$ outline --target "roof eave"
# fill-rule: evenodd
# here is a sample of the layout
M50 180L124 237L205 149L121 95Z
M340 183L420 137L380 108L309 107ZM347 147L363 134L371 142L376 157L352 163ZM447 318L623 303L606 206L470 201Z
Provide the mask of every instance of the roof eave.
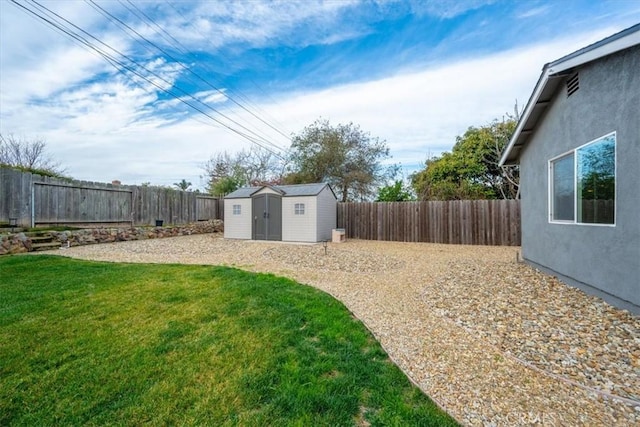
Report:
M640 23L629 28L557 60L545 65L541 75L520 119L513 135L502 155L499 162L499 166L512 165L517 164L520 153L547 107L549 99L539 99L548 87L549 82L570 73L576 68L585 64L617 52L640 44ZM533 113L536 107L543 107L534 118Z
M548 77L548 64L543 67L541 75L530 97L514 132L509 142L500 159L499 164L500 167L507 165L517 164L517 156L511 156L512 153L515 146L524 146L523 130L527 123L535 105L539 99Z

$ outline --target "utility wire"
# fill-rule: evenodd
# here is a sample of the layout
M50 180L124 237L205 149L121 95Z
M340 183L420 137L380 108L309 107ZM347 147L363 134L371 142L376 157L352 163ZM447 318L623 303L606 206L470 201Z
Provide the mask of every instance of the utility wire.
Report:
M143 74L132 66L124 63L103 50L60 22L56 22L21 4L14 0L10 0L13 4L46 23L75 40L87 48L97 53L110 64L120 72L126 70L142 79L155 87L164 93L174 98L229 130L272 153L277 157L283 159L280 154L267 147L260 141L260 137L250 130L219 112L210 106L187 93L179 88L176 89L181 92L198 103L216 112L224 117L228 120L255 135L253 136L232 127L206 112L201 108L189 102L172 91L163 87L159 84ZM166 83L170 87L174 85L160 76L88 33L69 21L35 1L31 2L47 12L50 16L53 15L69 24L128 60L136 67L144 70L150 75Z
M176 6L167 0L164 2L175 11L192 29L204 39L208 37L199 30ZM275 122L282 127L282 124L278 122L275 118L269 115L266 111L261 109L248 98L241 93L230 88L228 90L240 98L245 102L263 114L269 116L271 120ZM274 99L257 84L253 79L248 79L259 91L273 102L278 103ZM276 130L290 142L292 137L279 130ZM221 57L231 63L231 60L221 52L217 52ZM192 57L194 56L190 53L186 53Z
M283 159L280 154L265 146L257 139L226 124L195 105L178 96L177 94L163 87L138 71L137 69L120 61L107 53L59 22L55 22L51 19L41 15L35 11L19 3L15 0L9 0L15 5L37 18L52 26L63 33L75 40L87 48L97 53L120 72L126 70L142 79L158 89L181 102L231 131L270 152L277 157ZM133 60L133 62L138 67L144 69L154 76L163 81L171 86L171 84L156 74L148 70ZM45 7L52 14L59 17L56 13L51 11ZM195 100L208 107L208 106L195 98L192 98ZM64 22L66 19L61 18ZM78 28L74 24L70 24Z
M169 45L173 47L178 51L196 60L186 47L158 24L155 21L129 0L125 0L136 10L133 10L123 3L122 0L118 0L122 6L146 23L149 28L156 27L161 31L156 31ZM190 67L183 66L184 70L192 74L207 85L219 93L227 99L284 137L290 143L290 137L285 134L273 125L243 105L232 96L236 92L229 90L226 91L215 86L206 79L196 72ZM141 36L145 41L175 61L182 65L182 61L179 61L170 54L156 44ZM272 142L273 146L280 150L287 151L287 150ZM164 33L168 37L163 37Z
M196 77L197 79L227 98L233 103L290 141L290 138L278 129L237 101L231 96L218 87L214 85L192 69L186 66L179 60L170 53L147 38L117 17L112 14L97 4L92 0L84 0L89 4L113 22L117 22L122 27L132 32L141 39L161 52L173 61L179 65L182 69ZM179 51L182 51L185 55L190 55L187 49L177 40L161 27L157 23L131 2L127 0L135 10L143 16L142 18L120 0L120 4L143 21L146 21L158 28L171 39L176 43L169 42ZM285 151L282 147L270 142L275 148Z
M165 30L141 10L130 0L126 0L129 4L137 10L153 25L175 42L174 47L177 45L181 47L183 52L187 55L193 57L193 56L185 46ZM290 136L286 134L273 125L267 122L257 115L246 108L238 102L236 102L231 96L225 95L237 105L277 132L284 137L285 137L288 142L292 142ZM236 94L243 98L245 102L250 103L250 101L245 97L238 93ZM193 24L186 20L192 28L193 28ZM167 2L175 11L176 9L171 4ZM228 91L235 94L235 92L229 89ZM255 105L253 107L257 109Z
M184 47L181 42L176 39L169 33L165 30L133 3L129 0L126 0L133 8L141 14L145 18L141 18L137 15L143 22L145 20L149 22L159 30L159 34L170 44L174 46L179 46L183 48L182 52L188 55L188 51ZM136 14L123 3L122 0L118 0L125 8L135 14ZM162 36L164 33L167 37Z
M172 56L171 54L155 44L142 35L123 21L107 11L92 0L86 0L84 1L108 19L126 29L124 30L128 35L127 30L131 31L147 43L161 52L184 70L193 74L200 80L207 84L224 96L228 98L223 91L212 85L207 81L184 65L181 61ZM229 120L242 127L246 130L252 133L269 145L278 150L285 151L283 148L273 143L263 136L259 136L256 132L249 129L245 126L225 115L211 106L207 105L210 108ZM197 99L185 91L178 89L182 92L194 99ZM198 100L200 102L204 104L202 101Z

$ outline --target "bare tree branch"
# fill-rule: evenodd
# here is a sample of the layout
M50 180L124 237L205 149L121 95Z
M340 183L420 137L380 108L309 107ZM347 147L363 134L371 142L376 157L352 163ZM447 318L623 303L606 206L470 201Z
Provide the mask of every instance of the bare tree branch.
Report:
M240 186L275 184L281 183L286 164L271 152L257 147L253 147L247 151L243 150L231 156L228 152L216 153L203 165L207 182L207 190L211 193L216 195L232 191Z
M61 167L59 162L55 162L52 158L46 151L46 142L40 138L29 141L27 139L15 137L12 133L6 136L0 134L0 164L29 170L38 173L44 173L56 176L60 176L66 171Z

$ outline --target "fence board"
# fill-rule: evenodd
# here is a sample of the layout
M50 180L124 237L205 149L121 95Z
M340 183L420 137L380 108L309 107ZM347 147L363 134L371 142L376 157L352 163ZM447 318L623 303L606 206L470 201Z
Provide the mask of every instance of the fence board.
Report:
M126 186L80 181L74 181L45 177L0 166L0 221L6 222L11 218L18 218L18 223L23 227L42 225L83 225L88 226L117 225L153 225L157 219L163 220L165 224L183 224L194 221L223 218L222 200L191 192L186 192L160 187Z
M222 219L221 211L223 210L223 204L221 199L211 197L201 196L196 196L196 219L199 221L203 220L216 219Z
M339 203L337 211L337 224L339 228L345 228L347 237L356 239L482 245L503 245L520 246L520 200L475 200L473 201L450 201L370 203Z
M35 210L34 222L38 224L85 223L101 222L108 223L126 223L131 221L131 190L117 190L102 188L90 188L73 185L44 182L33 182L33 194Z

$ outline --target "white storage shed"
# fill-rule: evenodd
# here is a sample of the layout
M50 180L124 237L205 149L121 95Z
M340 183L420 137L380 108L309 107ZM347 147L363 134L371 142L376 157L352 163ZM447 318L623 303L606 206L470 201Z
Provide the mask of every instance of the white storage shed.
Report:
M224 209L225 215L224 238L302 242L318 242L332 239L332 230L336 228L337 216L337 202L335 194L329 185L324 183L311 184L247 187L241 188L227 195L224 200Z

